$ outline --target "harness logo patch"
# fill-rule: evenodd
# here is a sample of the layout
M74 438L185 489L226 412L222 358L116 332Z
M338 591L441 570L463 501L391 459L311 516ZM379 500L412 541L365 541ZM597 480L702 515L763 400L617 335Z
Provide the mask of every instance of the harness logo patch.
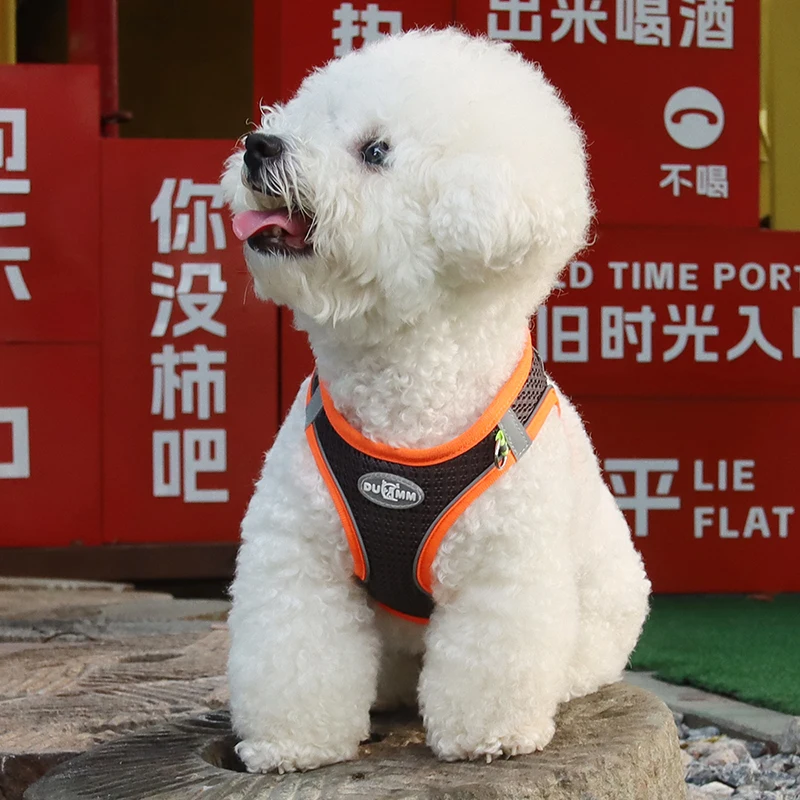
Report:
M373 472L360 476L358 483L358 488L361 494L370 501L379 506L396 510L411 509L424 501L424 492L417 484L400 476L379 472Z

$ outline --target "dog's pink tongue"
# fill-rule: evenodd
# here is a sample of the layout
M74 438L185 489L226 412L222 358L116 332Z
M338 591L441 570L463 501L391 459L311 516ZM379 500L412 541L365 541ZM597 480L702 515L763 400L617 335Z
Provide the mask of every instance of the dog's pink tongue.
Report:
M290 218L286 208L272 211L246 211L233 216L233 230L239 240L244 241L257 234L267 228L277 226L286 233L286 244L291 247L300 248L305 247L310 222L301 215L296 213Z

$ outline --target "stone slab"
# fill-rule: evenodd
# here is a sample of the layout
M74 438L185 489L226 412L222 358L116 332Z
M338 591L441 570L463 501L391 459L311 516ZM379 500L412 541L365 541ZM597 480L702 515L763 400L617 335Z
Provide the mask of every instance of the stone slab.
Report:
M0 753L17 755L65 751L81 751L115 736L173 716L222 706L227 700L224 674L227 649L226 631L211 631L204 635L134 638L122 642L66 645L45 650L31 649L22 650L0 659Z
M12 591L16 592L25 591L79 591L83 592L92 591L100 591L121 593L135 591L132 584L101 581L24 577L0 577L0 591Z
M694 726L713 725L730 736L766 742L779 750L794 717L786 714L754 706L689 686L669 684L655 678L652 672L628 672L625 676L625 682L656 694L672 710L683 715L687 724Z
M20 800L26 787L57 763L124 734L174 718L224 706L228 699L225 673L228 643L225 623L228 604L216 601L177 601L167 594L133 592L123 585L68 582L3 580L0 592L0 800Z
M61 765L27 790L24 800L139 800L146 797L161 800L187 800L202 797L206 800L277 800L281 798L348 798L362 800L391 797L395 800L588 800L684 800L685 787L676 729L671 712L653 694L619 683L588 697L572 701L560 711L555 739L540 753L495 762L439 763L425 744L420 721L412 716L378 715L374 718L372 739L362 745L358 760L305 773L281 775L248 775L236 757L227 713L209 714L118 739Z
M611 687L591 700L575 701L562 712L562 729L545 753L495 764L438 764L424 743L424 735L416 720L376 720L378 742L363 746L361 761L298 776L251 776L238 772L227 717L209 717L177 726L175 718L212 712L226 707L227 604L216 601L176 600L165 594L132 592L127 586L39 581L14 586L3 580L0 590L0 800L21 800L29 784L51 769L54 781L68 758L79 764L114 750L117 766L92 767L92 780L106 781L95 795L50 794L45 782L36 783L36 796L56 800L70 796L149 798L256 798L348 796L365 799L389 795L399 798L567 798L628 800L682 798L683 779L672 717L656 699L625 687ZM149 754L130 775L126 772L131 742L148 745ZM164 794L135 790L136 780L151 776L170 783ZM148 729L162 726L154 752ZM616 781L613 791L602 788L603 775ZM639 764L635 779L627 765ZM183 791L191 784L197 791L191 796Z
M164 593L128 592L99 588L81 590L41 587L34 590L0 591L0 644L17 643L82 642L119 639L132 636L163 635L207 631L211 623L224 622L230 605L226 601L176 599Z

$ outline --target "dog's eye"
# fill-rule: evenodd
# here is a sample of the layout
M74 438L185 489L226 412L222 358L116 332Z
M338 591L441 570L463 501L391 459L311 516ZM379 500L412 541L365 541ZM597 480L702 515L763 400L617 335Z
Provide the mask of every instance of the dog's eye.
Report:
M360 152L365 163L371 166L380 166L384 164L390 149L388 144L382 141L368 143Z

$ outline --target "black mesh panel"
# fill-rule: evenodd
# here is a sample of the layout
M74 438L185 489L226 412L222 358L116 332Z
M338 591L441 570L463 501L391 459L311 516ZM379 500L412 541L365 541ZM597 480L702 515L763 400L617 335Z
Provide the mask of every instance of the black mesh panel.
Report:
M495 428L479 443L463 454L441 464L417 467L376 459L354 448L338 435L323 410L313 422L320 446L351 510L353 519L365 548L368 573L365 585L369 594L379 602L399 612L421 618L429 618L433 606L431 598L417 586L415 578L415 560L420 547L437 518L485 471L493 465ZM358 488L358 480L366 473L381 472L402 477L412 481L423 490L425 497L420 505L405 509L387 508L377 505L362 495ZM535 354L532 368L524 387L512 406L525 426L548 385L539 358Z
M531 371L522 389L511 407L524 427L527 427L538 404L544 395L548 387L548 381L541 361L538 354L534 351Z

